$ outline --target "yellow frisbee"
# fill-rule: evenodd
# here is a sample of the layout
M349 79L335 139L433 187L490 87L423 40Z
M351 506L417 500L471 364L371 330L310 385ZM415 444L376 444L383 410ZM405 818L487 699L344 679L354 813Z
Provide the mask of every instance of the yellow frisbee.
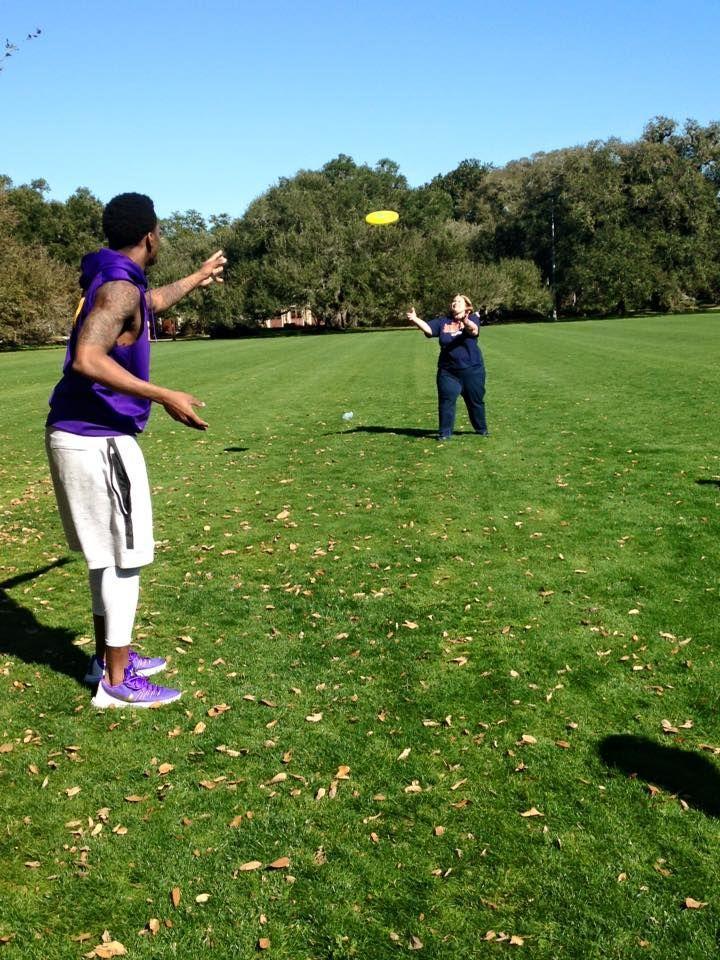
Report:
M399 215L396 211L388 210L378 210L367 214L365 218L366 222L371 225L385 225L394 223L399 219Z

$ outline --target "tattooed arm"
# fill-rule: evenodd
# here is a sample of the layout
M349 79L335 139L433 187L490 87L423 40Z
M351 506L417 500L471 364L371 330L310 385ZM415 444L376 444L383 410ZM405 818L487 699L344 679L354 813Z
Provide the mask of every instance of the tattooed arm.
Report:
M214 282L223 283L221 275L227 261L221 249L203 263L197 271L180 280L162 287L152 290L150 294L152 310L156 313L162 312L172 306L189 293L199 287L205 287L210 285Z
M138 289L128 281L112 281L100 287L92 310L85 319L77 343L73 365L74 371L115 391L159 403L172 418L190 427L204 430L209 425L195 413L194 407L204 405L190 394L161 387L136 377L116 362L109 354L115 344L128 345L136 340L141 328L140 297Z

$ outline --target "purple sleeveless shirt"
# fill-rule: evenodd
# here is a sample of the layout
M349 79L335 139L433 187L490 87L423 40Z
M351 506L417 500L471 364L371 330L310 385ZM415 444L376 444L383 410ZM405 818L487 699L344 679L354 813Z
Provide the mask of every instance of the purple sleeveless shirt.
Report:
M98 289L105 283L118 280L129 281L137 287L140 293L141 327L137 340L126 346L115 345L109 353L110 357L130 373L142 380L148 381L150 370L150 326L153 320L152 312L146 300L147 279L141 268L125 255L105 248L84 257L81 263L80 285L84 293L67 347L62 377L49 399L50 411L46 426L85 436L106 436L133 435L143 431L150 416L151 401L114 391L72 370L78 337L86 317L93 308Z

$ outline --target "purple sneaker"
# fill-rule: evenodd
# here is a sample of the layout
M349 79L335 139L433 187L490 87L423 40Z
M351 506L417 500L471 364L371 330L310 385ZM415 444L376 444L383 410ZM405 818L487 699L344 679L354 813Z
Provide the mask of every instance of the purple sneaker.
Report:
M112 687L104 678L100 682L96 693L90 703L98 709L131 707L140 708L150 708L170 703L180 698L182 691L155 685L145 678L134 673L131 667L126 667L123 682Z
M162 657L143 657L131 648L129 652L129 664L135 674L144 677L148 677L158 673L166 668L168 662ZM97 684L103 679L105 662L94 654L89 663L84 679L85 683L92 686Z

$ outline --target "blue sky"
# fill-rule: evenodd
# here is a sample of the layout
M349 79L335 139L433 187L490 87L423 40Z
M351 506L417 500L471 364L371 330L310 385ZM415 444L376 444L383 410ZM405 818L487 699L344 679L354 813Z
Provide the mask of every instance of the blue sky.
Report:
M21 47L0 72L0 171L19 183L44 176L58 200L85 185L104 201L127 189L153 195L160 215L195 207L204 214L227 212L235 216L280 177L319 167L341 152L371 164L386 156L396 161L413 187L471 157L499 165L532 153L614 136L634 140L654 114L707 122L720 119L720 72L716 46L720 30L719 0L575 0L435 0L237 0L126 0L120 5L87 0L0 0L0 38L8 37ZM28 43L22 39L38 26L43 36Z

